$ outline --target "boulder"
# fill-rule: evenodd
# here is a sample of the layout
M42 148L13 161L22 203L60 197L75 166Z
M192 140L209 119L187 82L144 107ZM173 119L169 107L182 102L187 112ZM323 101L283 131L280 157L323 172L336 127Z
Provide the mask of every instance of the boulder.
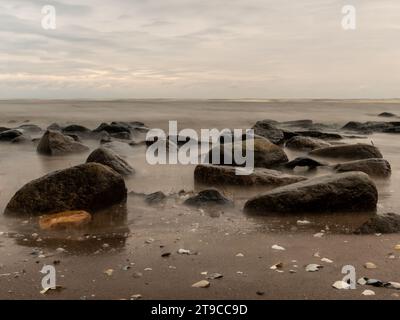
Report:
M130 128L126 126L126 125L122 123L117 123L115 122L110 124L104 123L103 123L97 128L92 131L95 132L99 132L104 131L110 134L115 133L125 132L130 133Z
M388 213L384 214L376 215L371 218L358 228L355 232L357 234L371 234L380 233L385 234L396 233L400 232L400 215L393 213Z
M130 140L131 138L131 134L128 132L118 132L109 134L110 136L110 138L112 138L124 140Z
M328 133L315 130L310 130L308 131L295 131L296 134L300 136L302 136L320 139L325 140L340 140L344 138L339 134L335 133Z
M313 126L313 121L308 119L303 119L305 120L295 120L282 122L279 124L287 127L309 128Z
M196 195L187 199L184 203L185 205L198 207L214 205L233 205L233 202L225 197L218 191L214 189L207 189L209 190L204 190L200 192Z
M134 169L121 157L111 149L100 147L92 152L87 159L87 163L93 162L102 164L107 166L113 169L117 172L122 175L129 175L134 173Z
M10 128L4 127L0 127L0 133L10 130L12 129Z
M164 202L167 198L167 197L163 192L159 191L155 192L147 195L146 194L144 199L147 204L152 205L156 205Z
M92 132L91 130L83 126L75 124L74 124L66 126L62 129L62 133L66 135L70 135L72 134L84 137L88 137L91 136Z
M340 145L329 147L312 150L309 154L313 156L334 158L338 158L356 160L366 159L373 158L384 158L379 150L379 149L372 145L366 144L353 144L349 145Z
M307 167L310 169L314 169L317 167L321 166L325 166L328 164L325 164L316 160L306 157L299 157L285 164L283 166L289 169L294 169L297 167Z
M254 166L264 168L274 168L278 167L282 164L288 162L288 158L286 154L282 148L272 143L268 140L264 138L254 138ZM241 164L236 164L234 157L234 152L235 148L242 148L242 154L244 155L246 152L246 140L241 142L237 142L233 144L224 144L220 146L220 154L219 161L221 165L244 166ZM217 164L212 162L212 154L217 151L214 149L212 149L207 156L211 164ZM225 160L225 152L229 152L226 156L228 160Z
M343 130L357 131L358 132L365 133L382 132L387 129L391 128L395 125L389 122L383 122L375 121L367 122L363 123L354 121L351 121L342 127Z
M388 128L383 130L382 132L385 133L400 133L400 126L393 126L395 127Z
M292 214L303 213L345 212L375 212L378 199L378 195L376 187L374 183L366 174L359 172L350 172L318 177L275 189L264 194L248 200L245 205L244 210L248 213L263 215L278 213Z
M270 188L274 188L306 180L306 177L285 174L275 170L255 168L253 173L246 175L237 175L235 167L226 166L204 165L199 165L195 167L194 175L194 179L196 183L213 186L218 185L245 186L265 186Z
M121 202L125 201L127 194L126 187L122 176L110 168L101 164L95 163L87 163L51 173L40 178L32 181L23 186L11 199L6 208L5 213L9 215L21 215L25 214L36 215L40 215L60 212L72 210L85 210L93 213L96 211Z
M310 138L312 137L299 136L295 136L286 142L285 146L290 149L302 151L310 151L315 149L327 147L331 146L332 145L322 139Z
M360 171L365 173L372 177L385 178L390 177L391 173L391 168L390 164L387 160L378 158L373 158L369 159L359 160L347 162L335 165L334 168L335 171L339 172Z
M57 230L72 229L81 228L89 224L91 220L91 216L88 212L84 211L66 211L64 212L41 216L39 219L39 225L42 230Z
M397 117L397 115L389 112L383 112L377 115L380 117L385 117L389 118L393 117Z
M277 128L276 126L269 121L263 120L264 121L259 121L254 125L252 129L253 129L255 134L263 137L268 139L270 141L275 144L279 144L283 141L284 137L284 134L282 130Z
M12 129L11 130L7 130L2 132L0 132L0 141L11 141L16 138L22 135L22 132L18 130Z
M88 151L89 149L88 147L76 141L72 138L68 136L66 136L61 133L57 131L47 130L42 137L38 144L37 149L38 153L49 155L61 155L71 153L78 153Z

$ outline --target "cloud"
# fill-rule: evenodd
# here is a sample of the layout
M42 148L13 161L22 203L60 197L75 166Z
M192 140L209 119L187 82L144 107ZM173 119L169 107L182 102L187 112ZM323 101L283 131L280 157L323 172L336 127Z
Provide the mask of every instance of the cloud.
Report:
M0 94L6 98L32 97L81 97L82 93L90 93L92 98L103 97L137 98L144 97L211 98L342 97L396 97L400 71L397 62L400 49L397 41L399 25L400 3L395 0L371 0L355 1L358 27L356 31L344 31L341 26L343 0L250 0L246 1L234 0L116 0L112 1L90 0L59 0L55 1L3 0L0 5ZM57 14L57 30L45 30L41 28L41 5L54 4Z

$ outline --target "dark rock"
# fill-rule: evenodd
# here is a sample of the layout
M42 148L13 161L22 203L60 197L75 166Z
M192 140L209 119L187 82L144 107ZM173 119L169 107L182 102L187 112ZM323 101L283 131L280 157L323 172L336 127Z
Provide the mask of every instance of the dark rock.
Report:
M313 126L313 121L308 119L304 120L297 120L281 122L280 124L284 126L293 127L308 128Z
M358 131L356 132L366 133L381 132L394 126L392 123L388 122L366 122L364 123L352 121L348 123L344 126L342 128L343 130Z
M300 213L348 212L354 213L359 212L375 212L378 199L378 195L376 187L372 180L366 174L359 172L352 172L318 177L275 189L264 194L248 200L245 205L244 210L249 213L264 215L279 213L295 214Z
M63 128L62 131L64 134L68 134L85 135L89 135L91 134L91 130L85 127L80 125L72 124L73 125L69 125Z
M288 161L287 156L283 150L283 149L264 138L254 138L254 166L264 168L274 168ZM242 148L242 154L245 154L246 150L246 141L230 144L224 144L220 146L220 152L219 163L214 162L212 156L216 151L215 148L211 150L207 156L211 164L216 164L238 166L243 166L243 164L239 164L235 162L234 156L234 152L235 148Z
M102 164L107 166L111 168L117 172L122 175L129 175L134 173L134 169L122 158L116 153L113 150L105 148L98 148L91 153L87 159L87 163L93 162Z
M233 202L225 197L218 191L214 189L207 189L209 190L204 190L200 192L196 195L192 197L187 199L184 203L185 205L199 207L211 205L233 205Z
M382 117L397 117L397 115L389 112L384 112L382 113L381 113L377 116Z
M162 203L166 200L167 197L163 192L159 191L157 192L156 192L146 195L144 201L145 199L145 202L151 205L154 205Z
M400 133L400 126L395 126L397 127L387 128L389 129L385 129L381 132L386 133Z
M396 233L400 232L400 215L393 213L385 213L387 214L376 215L367 221L354 232L357 234L371 234L380 233L385 234Z
M383 158L381 152L375 146L367 144L353 144L349 145L340 145L329 147L312 150L309 154L313 156L323 157L336 158L348 159L357 160L373 158Z
M124 140L130 140L131 138L131 134L128 132L117 132L115 133L110 133L110 138L112 138Z
M11 141L16 138L22 135L22 132L18 130L13 129L5 131L1 132L0 133L0 141Z
M314 169L317 167L321 166L325 166L327 165L323 163L313 159L306 157L299 157L283 165L289 169L293 169L297 167L309 167L310 169Z
M235 167L226 166L204 165L199 165L195 168L194 175L195 182L200 184L213 186L220 185L245 186L260 186L269 187L270 189L306 180L305 177L284 174L278 171L266 169L255 168L253 173L246 175L237 175Z
M344 138L339 134L335 133L329 133L313 130L309 130L311 131L296 131L295 133L301 136L316 138L324 140L340 140Z
M365 173L372 177L386 178L390 177L391 173L391 168L390 164L387 160L378 158L380 159L371 158L371 159L358 160L342 163L334 166L334 170L338 172L360 171Z
M88 147L78 142L74 141L74 139L68 136L66 136L59 132L55 131L47 130L41 139L37 147L38 153L49 155L61 155L71 153L78 153L88 151L89 149Z
M38 215L61 212L71 210L83 210L93 213L96 211L121 202L126 199L127 192L123 178L118 173L106 166L96 163L88 163L51 173L28 183L24 186L15 194L7 205L5 213L12 215L20 215L25 214Z
M4 127L0 127L0 133L11 130L11 128Z
M252 129L253 129L255 134L263 137L268 139L270 141L275 144L279 144L283 141L284 137L284 134L282 130L277 128L276 126L267 121L263 120L264 121L259 121L254 125Z
M103 123L97 128L92 131L94 132L98 132L105 131L109 133L109 134L116 133L125 132L130 133L130 129L125 125L120 123L119 124L114 122L114 123L111 124Z
M329 143L323 140L309 137L301 136L295 136L286 142L285 146L290 149L302 151L309 151L320 148L332 146Z

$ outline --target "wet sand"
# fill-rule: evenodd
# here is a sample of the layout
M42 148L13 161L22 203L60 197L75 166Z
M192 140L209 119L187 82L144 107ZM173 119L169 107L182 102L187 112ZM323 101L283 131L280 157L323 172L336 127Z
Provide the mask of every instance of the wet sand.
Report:
M341 269L343 265L355 265L357 278L365 276L382 280L400 282L399 263L400 252L395 252L394 246L400 243L400 235L362 236L352 235L351 230L366 218L361 216L349 215L320 216L302 215L290 218L260 218L248 217L240 210L248 195L222 190L235 200L235 208L209 212L184 207L179 200L171 200L163 207L150 207L134 196L129 196L126 207L126 219L120 223L87 231L83 234L59 235L41 235L34 220L0 218L0 298L5 299L128 299L135 294L140 294L146 299L398 299L395 289L360 287L355 290L336 290L331 287L333 282L342 278ZM342 125L348 121L389 121L375 116L384 111L397 113L397 101L297 101L251 102L233 101L158 101L83 102L4 101L0 103L0 126L10 126L10 119L17 122L11 125L21 124L26 120L44 127L54 122L83 124L92 129L104 121L142 121L151 127L167 128L167 120L178 120L179 128L245 128L262 119L288 120L309 119L319 122ZM49 158L37 155L33 145L16 145L0 143L0 210L2 211L10 198L23 184L46 173L84 162L88 154ZM161 190L166 193L195 190L193 179L193 166L151 166L145 163L144 148L127 146L119 150L137 171L137 175L125 180L129 191L150 193ZM379 192L378 213L398 212L399 200L396 196L400 190L400 149L396 135L374 134L365 139L350 139L352 143L373 141L391 163L393 172L390 181L377 181ZM51 264L56 260L57 282L66 289L44 295L40 294L42 276L39 272L44 264ZM191 284L206 278L200 272L223 273L223 279L210 280L211 286L205 289L191 288ZM306 272L303 265L318 263L325 266L322 270L312 273ZM284 262L283 273L270 270L270 266L279 262ZM309 227L296 226L296 219L307 219L313 222ZM334 261L330 265L313 256L316 252ZM376 296L364 297L360 294L365 288L376 291ZM362 265L369 261L375 263L379 268L367 271ZM179 248L188 249L198 254L184 255L176 253ZM286 251L277 251L270 248L274 243L285 247ZM83 141L93 149L98 145L96 141ZM313 237L322 229L327 230L322 238ZM115 270L110 277L103 272L109 269ZM165 252L171 252L170 257L160 257ZM389 253L394 253L395 259L388 259ZM56 249L61 247L67 251L59 253ZM289 269L297 269L296 273L290 274ZM299 155L288 152L290 158ZM240 252L245 257L235 257Z

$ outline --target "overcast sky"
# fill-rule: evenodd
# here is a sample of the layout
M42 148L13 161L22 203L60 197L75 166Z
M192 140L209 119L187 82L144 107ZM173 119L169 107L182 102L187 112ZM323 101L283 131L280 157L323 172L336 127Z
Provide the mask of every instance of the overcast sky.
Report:
M387 98L400 97L400 0L178 0L44 0L0 0L0 99L9 98L312 98ZM357 12L357 30L345 32L341 25L342 7L347 4L355 5ZM57 15L57 30L44 30L41 25L42 5L54 5Z

